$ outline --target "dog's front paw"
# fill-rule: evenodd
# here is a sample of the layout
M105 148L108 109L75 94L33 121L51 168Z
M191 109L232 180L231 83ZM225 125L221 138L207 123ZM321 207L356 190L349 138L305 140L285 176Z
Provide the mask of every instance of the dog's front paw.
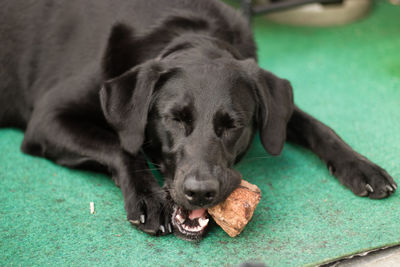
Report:
M171 217L172 211L172 206L167 198L166 192L162 191L158 192L151 192L143 193L131 198L125 205L127 213L127 217L130 223L135 226L139 229L151 235L164 235L172 233Z
M379 199L387 197L394 193L397 188L397 185L393 179L385 170L363 157L356 157L355 159L334 163L328 162L328 167L331 173L335 175L339 180L343 184L352 190L354 194L361 196L367 196L372 199Z

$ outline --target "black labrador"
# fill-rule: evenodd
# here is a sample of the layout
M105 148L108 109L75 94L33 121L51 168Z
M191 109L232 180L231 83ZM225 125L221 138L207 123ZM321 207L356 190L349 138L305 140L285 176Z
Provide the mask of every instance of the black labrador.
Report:
M206 209L225 199L238 186L241 176L231 167L247 152L255 132L259 130L262 144L269 154L279 155L286 140L303 145L318 155L338 179L358 195L377 199L389 196L396 190L396 183L384 170L353 150L328 127L296 107L293 102L292 88L289 82L259 68L256 62L256 48L250 27L240 14L224 3L214 0L71 0L67 1L47 0L37 1L8 0L0 2L0 127L20 127L25 130L22 152L48 158L63 166L94 169L109 172L123 193L128 220L142 230L150 234L161 235L175 231L190 239L198 239L205 231L208 221ZM165 187L160 187L148 167L147 159L159 167L165 179Z

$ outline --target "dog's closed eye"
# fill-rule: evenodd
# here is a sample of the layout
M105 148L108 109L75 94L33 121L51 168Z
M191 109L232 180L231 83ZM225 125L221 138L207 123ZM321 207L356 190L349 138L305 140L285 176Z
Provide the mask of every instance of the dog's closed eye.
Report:
M185 131L185 135L188 136L193 131L194 119L192 112L190 107L186 106L187 107L179 108L177 107L172 109L170 113L166 115L167 120L174 124Z
M191 111L189 107L185 107L181 109L174 109L172 112L172 119L175 121L182 123L188 124L192 124L193 120L193 116Z
M214 130L217 136L220 137L228 137L232 131L237 130L243 127L242 123L231 115L227 113L219 111L215 116L213 122L214 126Z

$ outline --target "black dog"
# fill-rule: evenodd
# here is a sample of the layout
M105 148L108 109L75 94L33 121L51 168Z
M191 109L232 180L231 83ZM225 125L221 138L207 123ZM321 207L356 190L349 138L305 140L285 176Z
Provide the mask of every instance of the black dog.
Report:
M18 126L26 131L21 149L26 153L48 158L63 166L95 169L109 172L123 193L128 219L140 229L150 234L164 234L172 232L171 223L188 238L196 239L204 233L208 220L205 209L225 199L239 185L240 175L231 168L246 152L257 128L266 151L273 155L279 155L286 140L293 141L310 149L323 160L334 175L357 195L383 199L396 191L396 183L384 170L353 150L330 129L295 106L290 83L258 67L256 63L256 48L249 25L235 10L216 0L166 0L26 1L7 0L0 3L0 127ZM165 178L165 187L161 189L148 169L147 158L159 166Z

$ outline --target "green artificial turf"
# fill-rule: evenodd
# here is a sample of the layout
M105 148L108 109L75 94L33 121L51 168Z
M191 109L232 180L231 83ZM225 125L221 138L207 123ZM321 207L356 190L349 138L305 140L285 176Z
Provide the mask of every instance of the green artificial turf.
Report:
M232 266L245 261L263 262L269 266L287 266L312 265L366 250L400 243L400 191L388 199L378 200L356 197L332 177L318 158L308 151L295 145L286 145L281 156L272 158L262 148L257 139L248 155L237 167L249 181L260 186L263 196L251 222L237 238L231 238L214 224L207 237L199 243L184 242L173 235L155 238L138 231L126 221L121 192L109 178L103 175L60 167L47 160L22 154L19 150L23 133L14 129L1 129L0 134L0 266ZM258 18L254 24L261 66L291 81L295 90L295 99L299 106L331 126L355 149L383 167L400 183L400 8L379 1L369 17L359 22L341 27L317 28L278 26ZM92 200L95 204L96 214L90 215L89 204Z

